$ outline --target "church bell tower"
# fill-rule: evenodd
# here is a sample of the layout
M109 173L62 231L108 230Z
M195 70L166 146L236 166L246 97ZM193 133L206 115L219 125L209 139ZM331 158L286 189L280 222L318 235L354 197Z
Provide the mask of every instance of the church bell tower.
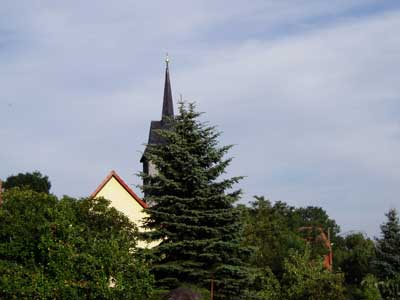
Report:
M171 86L169 72L169 59L167 55L165 62L166 64L165 75L164 92L163 99L161 120L157 121L151 121L150 128L149 132L148 145L158 145L164 143L163 139L158 135L156 131L160 129L168 129L168 120L174 116L173 102ZM145 155L147 150L147 146L140 161L143 165L143 172L148 175L155 175L156 171L154 164L146 159Z

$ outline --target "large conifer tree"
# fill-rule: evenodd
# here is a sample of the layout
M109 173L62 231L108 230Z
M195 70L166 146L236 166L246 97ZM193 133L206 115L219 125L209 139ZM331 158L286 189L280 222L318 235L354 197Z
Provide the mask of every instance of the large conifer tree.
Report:
M150 214L146 224L150 230L148 239L162 242L154 250L156 261L153 267L153 271L160 286L172 288L182 284L192 284L209 287L211 278L215 279L215 299L240 299L244 293L247 280L247 271L242 258L248 253L239 246L241 229L238 212L233 206L241 191L231 191L232 186L239 181L241 177L219 179L232 159L223 159L231 146L218 147L218 139L220 133L214 128L197 120L200 114L195 111L195 105L180 103L179 115L169 120L168 130L161 130L157 132L162 138L164 142L158 145L149 145L144 156L156 166L157 174L152 176L143 174L145 199L152 206L146 211Z
M400 275L400 227L399 218L396 210L391 208L387 214L386 213L387 221L381 225L381 231L382 237L376 240L376 259L374 263L378 276L383 279L388 278L392 278L396 276Z

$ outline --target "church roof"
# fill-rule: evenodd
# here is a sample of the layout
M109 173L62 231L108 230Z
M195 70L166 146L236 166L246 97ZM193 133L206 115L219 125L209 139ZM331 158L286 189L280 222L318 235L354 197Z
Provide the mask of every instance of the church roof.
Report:
M109 174L97 188L90 196L91 198L95 198L99 193L107 184L113 177L126 191L133 198L144 208L148 208L148 205L139 197L136 194L122 179L113 169Z
M150 129L149 134L148 144L162 144L163 142L163 138L155 131L164 128L163 123L162 121L151 121Z

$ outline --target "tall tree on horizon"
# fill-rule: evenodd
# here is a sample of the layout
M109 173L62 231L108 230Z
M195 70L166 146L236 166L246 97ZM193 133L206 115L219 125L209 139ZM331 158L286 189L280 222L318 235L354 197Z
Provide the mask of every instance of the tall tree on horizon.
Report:
M386 214L387 221L381 225L381 238L376 239L376 259L373 263L377 274L379 278L383 279L392 278L396 276L400 275L400 226L398 214L396 209L390 209Z
M196 105L180 103L179 115L167 120L170 124L169 129L164 129L157 132L165 142L157 145L147 144L146 158L154 164L157 170L155 175L142 174L145 183L143 189L146 201L153 204L147 211L149 215L145 223L150 230L147 235L148 239L161 242L153 251L158 260L153 264L153 272L159 285L169 288L174 288L183 284L193 284L208 287L213 277L215 284L215 299L241 299L246 289L248 273L243 260L249 252L240 246L241 227L239 211L232 206L239 198L241 190L230 190L242 177L218 179L232 160L223 158L232 146L218 147L218 138L221 134L214 128L198 121L200 114L194 110Z

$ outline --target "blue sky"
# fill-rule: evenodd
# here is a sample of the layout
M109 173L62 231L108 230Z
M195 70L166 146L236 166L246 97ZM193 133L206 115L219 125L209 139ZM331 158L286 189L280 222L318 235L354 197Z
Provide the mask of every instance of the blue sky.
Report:
M196 101L200 111L206 112L203 118L223 131L220 144L236 144L230 155L235 157L227 174L247 176L239 186L244 191L242 202L250 201L253 195L263 195L274 201L281 200L297 206L315 205L323 207L341 226L343 231L358 230L377 235L385 213L391 206L400 209L399 191L400 183L400 72L400 5L398 1L349 0L315 1L311 0L251 1L120 1L33 1L3 0L0 9L0 179L21 172L39 170L50 177L55 195L88 196L113 168L134 188L140 181L135 174L141 170L139 160L147 139L150 121L160 119L161 109L165 52L170 52L172 89L176 101L181 93L184 100Z

